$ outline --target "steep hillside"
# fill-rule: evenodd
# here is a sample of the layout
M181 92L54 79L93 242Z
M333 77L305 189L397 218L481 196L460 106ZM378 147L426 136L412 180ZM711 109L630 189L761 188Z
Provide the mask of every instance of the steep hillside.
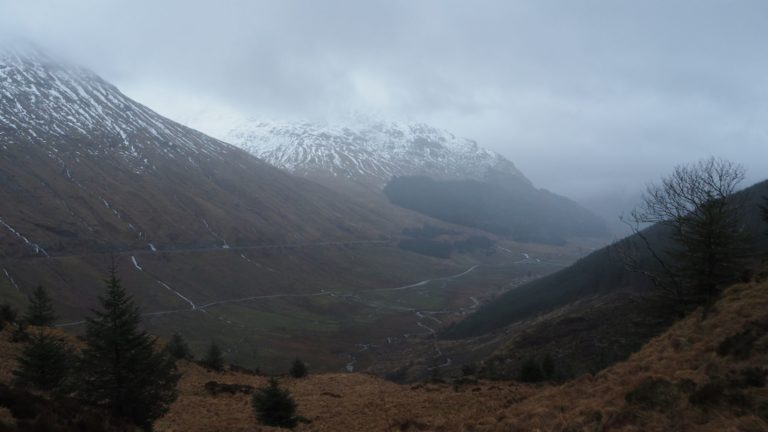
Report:
M768 426L768 390L765 386L768 360L768 284L764 281L734 286L726 292L710 317L703 321L697 313L676 324L667 332L651 341L629 359L596 375L587 375L561 386L532 386L509 382L466 382L455 387L449 384L434 384L402 386L359 375L317 375L305 380L284 380L299 402L299 412L313 422L298 430L427 430L450 431L468 430L489 431L529 430L556 431L618 430L635 431L679 431L766 430ZM246 378L233 374L217 376L190 369L183 382L184 394L167 418L161 421L159 430L176 430L182 425L187 430L209 430L213 429L244 430L253 422L249 412L232 408L247 402L247 396L209 396L199 390L206 381L248 382L256 386L263 385L265 378ZM203 411L208 413L202 418L185 416L190 412Z
M768 389L766 385L768 356L768 283L763 280L734 286L727 290L705 321L698 312L677 323L629 358L595 375L587 374L562 385L545 384L529 385L508 381L477 381L471 376L458 380L444 376L446 383L400 385L362 374L313 374L303 379L282 378L281 382L290 390L298 404L298 413L311 421L298 427L298 431L379 431L383 430L486 431L703 431L768 431ZM184 375L180 384L180 396L166 416L156 423L158 431L227 431L278 430L259 426L249 406L250 390L214 394L206 389L206 383L213 382L259 387L266 384L267 378L234 371L222 373L209 372L192 363L183 362L179 364ZM8 330L0 334L0 381L7 382L20 344L8 343ZM13 422L12 416L0 408L0 421Z
M307 123L288 123L254 122L244 124L225 135L226 139L268 162L289 172L310 178L344 191L351 196L387 207L388 202L381 197L382 188L390 203L433 217L503 235L510 235L517 240L550 243L563 242L565 237L582 236L608 236L604 222L572 201L547 191L535 188L509 160L494 152L478 146L476 142L424 124L405 124L358 118L347 126L323 126ZM467 198L455 195L466 189L471 198L477 200L485 197L505 208L500 211L475 205L467 205ZM429 203L437 200L451 211L442 211ZM457 185L461 191L453 190Z
M336 239L371 239L387 230L387 220L345 201L325 188L287 175L240 150L168 120L133 101L89 71L55 62L37 51L4 51L0 59L0 221L4 227L3 256L60 254L95 250L238 246L264 242L284 243Z
M495 281L478 278L473 284L445 292L436 284L418 284L460 274L482 262L504 262L504 257L465 253L450 260L435 259L396 248L397 237L403 228L438 222L402 209L354 199L268 165L242 150L175 123L132 100L90 71L57 61L33 49L5 50L0 56L0 298L22 308L30 291L40 283L51 292L65 327L77 332L101 289L105 271L114 256L121 277L145 313L147 327L161 336L180 330L199 353L214 339L231 359L268 370L297 355L312 361L317 369L341 371L353 360L358 344L419 331L417 309L449 309L459 311L473 306L472 298L496 289ZM539 266L528 271L538 275L553 271L556 267ZM413 295L393 296L412 284ZM505 241L505 249L516 252L520 246Z
M465 356L466 361L484 360L484 372L492 376L516 377L526 359L547 353L568 365L562 372L566 376L576 376L586 372L597 371L625 358L635 351L645 342L671 324L674 317L659 313L659 308L640 300L639 295L653 287L648 279L625 268L617 248L626 248L626 244L640 241L636 238L628 238L618 244L598 250L561 271L512 289L484 305L467 318L446 329L441 336L445 338L442 349L450 355L457 352L475 353ZM762 182L740 192L740 196L746 198L746 231L753 244L753 259L758 261L768 248L768 227L760 215L758 205L768 193L768 182ZM668 237L663 226L653 226L644 231L651 244L663 249ZM650 266L656 262L649 256L642 254L638 257ZM640 246L638 250L645 251L645 246Z
M392 203L443 220L463 225L475 227L499 235L509 236L517 241L543 243L564 244L567 237L599 237L607 235L604 222L574 202L543 190L538 190L527 185L522 186L504 185L473 180L436 180L420 176L395 178L386 185L384 192Z
M622 262L613 250L614 245L599 250L580 260L571 266L547 277L532 282L509 292L484 307L449 332L450 337L460 337L480 334L498 329L511 323L545 313L575 301L626 289L637 290L647 287L649 282L643 278L626 270ZM760 215L759 205L763 202L763 197L768 196L768 181L763 181L738 193L745 198L746 232L752 240L755 250L764 251L768 249L768 240L765 235L767 225ZM668 241L664 227L654 226L645 230L646 237L658 248ZM621 242L634 242L639 240L631 236Z

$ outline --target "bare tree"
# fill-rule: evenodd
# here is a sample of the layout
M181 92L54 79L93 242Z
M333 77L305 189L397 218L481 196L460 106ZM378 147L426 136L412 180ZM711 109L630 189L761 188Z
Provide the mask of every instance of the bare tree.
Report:
M640 272L648 276L657 288L657 294L680 310L686 310L691 306L699 304L710 305L724 285L734 280L740 269L739 265L746 246L743 219L744 201L735 195L738 186L744 178L746 171L739 165L722 159L710 158L690 165L678 166L658 184L648 185L641 204L629 217L630 225L636 235L634 240L626 243L633 249L628 254L626 247L622 255L628 269ZM667 246L652 243L641 228L650 224L659 224L667 227L672 241ZM641 249L649 259L639 259Z

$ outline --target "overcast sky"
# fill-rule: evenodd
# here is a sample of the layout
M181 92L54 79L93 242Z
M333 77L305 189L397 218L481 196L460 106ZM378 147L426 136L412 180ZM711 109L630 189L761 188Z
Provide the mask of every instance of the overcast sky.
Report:
M322 120L358 111L388 118L422 121L474 139L510 158L536 185L586 201L605 193L632 193L676 165L711 155L726 157L747 166L750 181L768 178L768 1L616 1L509 1L359 1L246 1L142 0L122 1L0 0L0 29L7 34L21 35L56 53L80 61L120 87L126 94L173 118L214 133L230 118L245 116Z

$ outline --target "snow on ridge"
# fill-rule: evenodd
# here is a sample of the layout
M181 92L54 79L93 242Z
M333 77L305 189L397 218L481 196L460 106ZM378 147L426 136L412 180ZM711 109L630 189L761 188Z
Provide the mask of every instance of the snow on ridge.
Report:
M115 153L128 161L139 171L153 167L151 157L158 153L171 158L189 158L204 154L211 156L219 155L226 145L165 118L122 94L117 88L86 69L55 61L32 46L19 48L0 48L0 140L12 143L17 140L3 140L2 128L12 129L14 134L23 136L31 141L48 147L50 152L56 152L55 142L64 138L69 142L82 142L79 150L88 154Z
M485 179L493 171L501 172L529 182L513 163L497 153L479 146L475 141L457 136L449 132L420 123L411 124L360 119L350 124L323 125L303 122L298 123L265 121L254 121L245 123L229 132L223 139L240 147L274 165L294 173L324 173L354 179L366 179L382 186L394 176L407 175L426 175L439 178L456 178Z

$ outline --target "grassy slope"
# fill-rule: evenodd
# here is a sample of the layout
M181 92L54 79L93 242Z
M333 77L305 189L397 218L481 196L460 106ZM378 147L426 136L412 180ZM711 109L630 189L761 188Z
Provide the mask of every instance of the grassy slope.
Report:
M705 321L698 312L672 326L666 333L652 340L626 361L615 365L594 376L587 375L563 385L526 385L510 382L485 382L461 385L457 392L448 384L402 386L361 374L322 374L299 380L284 378L283 382L295 396L301 414L313 422L297 429L309 431L425 430L446 431L583 431L606 430L641 431L768 431L768 388L730 385L726 393L742 396L714 402L706 408L689 402L689 395L709 382L727 382L747 368L765 368L768 363L768 333L757 332L750 356L739 359L718 354L717 350L723 341L758 323L768 323L768 282L735 285L728 290ZM211 373L193 364L183 363L180 368L185 373L180 385L180 397L166 417L157 422L158 431L238 431L271 430L257 426L246 395L209 395L202 387L208 380L262 386L267 378L231 372ZM625 396L649 379L665 380L671 386L650 399L664 403L652 409L626 402ZM0 335L0 380L8 381L19 344L9 344L7 330ZM0 410L0 421L8 416Z
M728 290L709 318L703 321L697 313L674 325L668 332L654 339L628 360L612 367L595 376L587 375L561 386L531 386L508 382L487 382L462 386L457 393L448 385L401 386L363 375L317 375L304 380L285 379L285 383L296 396L302 414L313 421L310 425L300 426L300 430L336 431L351 430L409 430L406 425L410 424L412 429L452 431L467 430L490 431L528 430L555 431L603 430L652 431L683 431L766 430L768 424L751 410L717 402L706 410L688 402L685 390L675 393L666 408L644 409L626 402L624 396L648 378L661 378L675 385L688 378L700 389L706 383L730 376L735 372L750 367L764 367L768 361L768 336L764 334L755 343L752 356L744 361L718 355L715 350L723 340L741 331L752 322L768 320L768 283L736 285ZM255 424L247 405L247 396L209 396L201 389L205 381L247 382L259 386L265 379L234 374L215 375L188 364L182 386L182 396L169 415L158 424L158 430L252 430ZM747 395L755 406L768 402L768 388L729 389Z
M603 295L629 288L636 290L648 287L648 282L624 269L622 262L612 252L609 246L595 252L563 270L547 277L537 280L507 293L481 309L445 334L447 338L459 338L482 335L516 322L534 317L590 296ZM768 249L768 237L763 235L767 225L758 218L757 204L761 202L761 198L768 195L768 180L747 188L742 194L748 195L747 206L747 228L763 250ZM658 246L665 238L661 227L655 226L646 230L646 234L651 242Z

